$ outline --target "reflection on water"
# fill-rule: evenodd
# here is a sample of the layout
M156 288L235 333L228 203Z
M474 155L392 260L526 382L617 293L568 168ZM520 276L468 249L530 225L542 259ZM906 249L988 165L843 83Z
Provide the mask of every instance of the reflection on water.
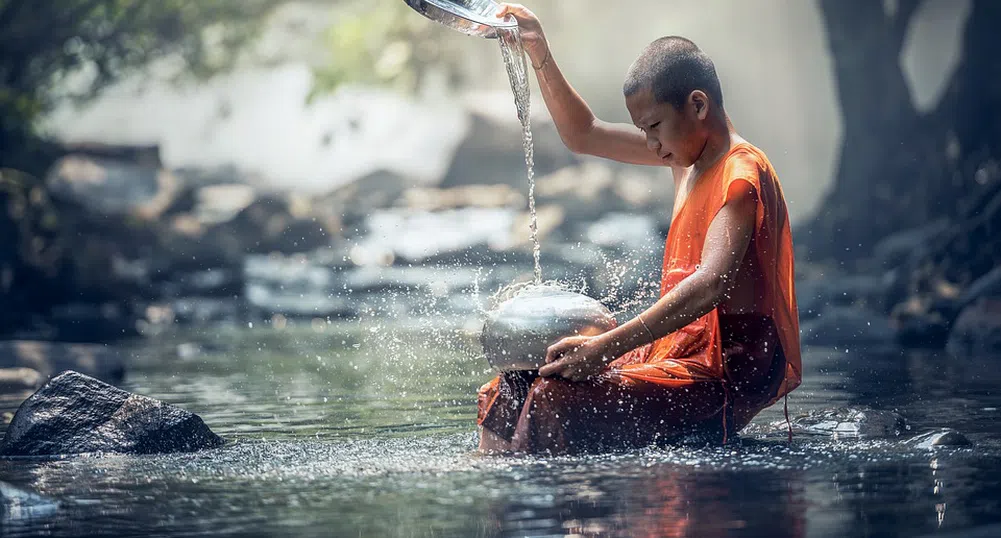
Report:
M848 405L898 410L908 418L913 434L937 427L953 427L969 435L975 446L921 450L895 439L833 440L801 436L788 446L780 433L744 439L738 446L672 448L574 458L483 458L474 453L474 389L490 376L471 337L445 331L437 333L356 326L331 332L251 330L170 336L135 350L136 362L125 387L199 412L214 430L233 442L221 449L186 455L83 457L48 462L0 461L0 479L60 500L58 516L34 518L8 514L0 525L4 535L264 535L281 533L302 536L911 536L1001 524L1001 430L997 420L1001 399L994 391L1001 376L990 361L969 361L931 355L813 350L807 353L805 383L789 401L792 413ZM756 422L762 425L780 419L780 409L768 409Z

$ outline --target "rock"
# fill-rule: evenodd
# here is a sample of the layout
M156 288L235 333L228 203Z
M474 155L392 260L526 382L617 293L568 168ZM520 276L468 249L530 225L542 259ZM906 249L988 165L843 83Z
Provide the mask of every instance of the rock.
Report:
M902 346L910 348L927 348L940 349L945 345L952 325L951 321L954 316L951 308L941 310L930 307L928 297L915 296L905 302L897 304L893 309L890 315L891 325L896 333L895 340Z
M344 228L353 228L359 225L374 211L393 207L407 190L415 186L416 182L414 179L387 171L377 171L336 189L327 195L317 198L314 202L314 211L329 218L336 217Z
M375 211L366 219L367 237L358 242L357 248L361 251L382 251L391 253L393 258L401 262L422 263L431 263L452 258L461 258L463 254L475 248L480 251L499 250L511 244L511 230L515 222L516 211L504 208L464 208L450 211L433 212L417 212L399 209Z
M197 324L227 322L234 322L240 319L244 310L241 302L237 300L214 297L182 297L171 302L170 307L174 315L173 320L181 324Z
M536 212L537 237L540 242L540 249L542 244L550 245L557 231L565 221L565 209L561 206L553 204L537 205ZM507 241L495 241L490 246L497 250L509 250L519 248L530 250L533 244L531 238L531 213L527 211L522 211L516 217L510 228Z
M334 274L329 268L319 265L304 255L287 256L275 255L250 255L244 260L245 299L253 309L267 315L278 314L293 317L345 317L353 315L355 311L347 297L335 294L345 290L336 288Z
M6 394L30 390L34 390L40 387L45 380L45 376L36 370L24 367L16 367L14 368L0 368L0 393Z
M589 160L578 166L564 168L537 180L536 193L539 203L562 205L566 212L566 234L571 237L584 234L585 229L603 216L612 213L635 213L653 217L658 235L661 228L665 228L669 217L668 211L671 189L669 180L661 178L663 185L658 185L658 178L641 174L631 169L620 169L603 161Z
M960 309L965 308L979 299L984 298L996 298L1001 297L1001 265L993 269L971 283L960 295L957 300L957 305Z
M288 253L305 252L330 245L332 236L311 213L311 207L304 207L293 198L273 195L260 197L241 211L231 220L207 230L206 238L211 244L226 245L229 238L229 248L236 250L237 255L250 252L254 253L277 252Z
M160 168L158 163L131 162L82 154L72 154L61 158L51 168L47 175L46 184L49 191L54 197L73 202L98 215L132 215L148 220L155 220L170 206L181 190L179 180L170 172Z
M71 371L58 375L21 404L0 445L0 456L48 456L100 452L140 454L188 452L221 446L225 442L212 432L197 415L148 397L132 394L79 373Z
M192 212L200 222L211 225L230 221L238 214L247 208L256 200L257 196L253 187L243 184L223 184L221 185L211 185L198 188L194 193L195 203Z
M588 226L585 234L588 241L601 247L612 247L630 251L640 251L663 250L664 239L658 235L656 219L648 215L628 213L610 213Z
M96 378L110 382L120 382L124 376L124 359L120 351L112 346L97 344L78 344L32 341L0 341L0 368L31 368L48 378L66 370L74 370Z
M527 206L526 194L512 186L502 184L498 185L468 185L442 189L436 188L411 188L405 191L397 204L410 209L428 211L438 211L468 207L493 208L501 207L522 208Z
M956 430L950 429L943 429L918 435L906 441L906 443L920 449L929 449L940 446L968 446L972 444L968 438Z
M868 409L864 408L833 408L809 412L807 415L796 417L791 421L794 432L813 435L830 436L836 438L866 438L895 437L901 435L906 429L906 421L901 415L893 411ZM783 421L772 424L777 431L786 425Z
M241 293L243 286L243 276L240 271L228 268L211 268L189 272L182 272L170 276L170 280L160 284L159 291L161 297L185 297L190 296L213 297L232 297L237 296Z
M949 353L955 357L974 356L992 356L1001 353L1001 299L982 299L977 302L963 309L953 325L949 335L946 347Z
M280 314L288 317L301 318L342 318L354 316L357 311L352 302L347 298L318 291L308 293L304 292L295 292L275 289L255 283L248 283L246 289L246 301L253 309L261 313L269 315Z
M927 251L929 246L934 239L939 236L949 228L950 224L947 219L940 219L921 227L904 230L887 236L878 242L873 248L873 262L877 267L888 269L899 266L910 258L918 257Z
M134 336L136 335L134 318L119 305L114 303L95 304L85 303L69 303L55 306L50 310L47 322L54 327L50 338L62 341L97 343Z
M465 138L456 150L446 175L439 186L446 188L474 184L507 184L520 190L527 189L525 159L522 144L522 129L513 110L504 119L496 118L475 111L470 114L471 126ZM533 131L535 175L539 177L577 162L577 157L564 146L552 122L534 122Z
M36 520L40 518L50 517L56 514L59 508L59 502L43 495L28 491L4 482L0 482L0 517L5 522L14 522L24 520Z
M803 345L853 345L884 346L893 345L895 341L895 334L888 320L883 316L877 313L853 307L831 307L815 318L806 320L801 323L801 340Z

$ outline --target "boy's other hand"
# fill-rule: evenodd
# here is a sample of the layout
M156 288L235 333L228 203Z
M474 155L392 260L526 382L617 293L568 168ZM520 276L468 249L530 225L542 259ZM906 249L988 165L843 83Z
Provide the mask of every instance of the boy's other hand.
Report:
M518 23L524 48L536 66L543 62L548 51L548 44L544 34L540 20L532 11L520 4L500 3L500 10L497 14L498 19L513 15Z

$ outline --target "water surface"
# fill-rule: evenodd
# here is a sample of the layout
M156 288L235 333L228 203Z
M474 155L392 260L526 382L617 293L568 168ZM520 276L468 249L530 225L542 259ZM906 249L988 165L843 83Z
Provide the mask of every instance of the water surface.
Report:
M475 389L490 377L473 339L456 329L422 330L364 322L313 328L235 329L169 335L133 346L134 364L123 387L194 410L230 443L224 448L186 455L78 457L46 462L0 461L0 479L50 496L61 502L55 516L3 520L3 535L189 536L194 535L401 536L890 536L942 535L976 528L993 536L1001 523L1001 399L995 392L1001 373L991 360L961 360L933 354L814 349L805 353L806 380L789 401L792 414L844 405L898 410L908 418L913 433L946 426L961 430L974 441L975 447L919 450L894 439L832 439L799 435L788 445L781 431L759 438L749 434L738 446L655 449L578 458L486 458L475 455ZM767 410L755 421L759 432L782 417L780 407Z

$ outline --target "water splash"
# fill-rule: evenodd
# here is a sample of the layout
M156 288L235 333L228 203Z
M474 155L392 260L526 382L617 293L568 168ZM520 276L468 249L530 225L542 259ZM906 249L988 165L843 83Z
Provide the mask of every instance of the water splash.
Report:
M500 30L498 40L514 97L518 116L523 128L523 143L529 188L530 233L533 246L534 268L534 278L536 284L542 284L542 279L540 259L541 249L538 237L538 227L534 193L535 189L534 172L534 146L530 118L530 92L527 71L527 66L522 41L518 28Z

